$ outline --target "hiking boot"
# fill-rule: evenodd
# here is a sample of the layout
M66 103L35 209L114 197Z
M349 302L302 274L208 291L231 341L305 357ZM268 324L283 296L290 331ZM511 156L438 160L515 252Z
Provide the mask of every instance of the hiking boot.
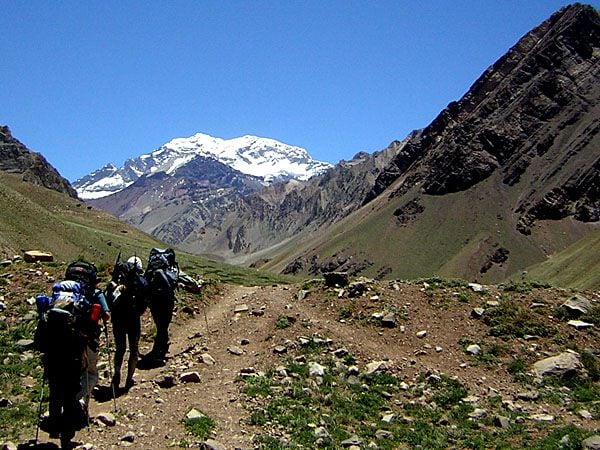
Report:
M65 432L61 433L60 437L61 449L66 449L71 450L75 448L75 447L79 445L79 443L75 442L72 441L76 433L68 431L70 432Z
M55 439L59 437L60 427L61 429L60 421L53 417L45 416L40 421L39 425L40 429L48 433L50 437Z

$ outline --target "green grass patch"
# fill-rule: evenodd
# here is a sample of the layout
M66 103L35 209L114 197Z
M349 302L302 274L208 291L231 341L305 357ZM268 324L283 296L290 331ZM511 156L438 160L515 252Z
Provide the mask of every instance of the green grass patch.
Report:
M255 376L251 377L247 377L246 384L242 391L245 394L251 397L255 397L260 396L265 397L272 394L271 383L267 377L259 376Z
M595 432L583 429L571 424L566 426L560 427L552 431L540 440L532 444L529 448L532 450L553 450L557 449L566 450L578 450L582 448L581 444L583 440L592 435L597 434L599 430ZM568 439L564 438L568 435Z
M537 313L533 312L528 306L517 300L511 299L506 299L500 302L499 306L489 308L483 318L484 323L490 326L489 334L493 336L508 338L522 337L526 335L530 335L544 337L554 334L554 329L544 324L540 319Z
M2 366L0 373L0 395L10 400L11 404L0 408L0 440L7 439L18 440L25 435L31 435L37 422L37 412L40 394L42 375L40 358L36 353L24 350L15 344L19 339L32 339L35 328L35 323L24 323L10 326L4 322L0 329L0 359ZM34 388L26 388L23 383L24 377L32 377L35 381Z
M283 315L282 315L277 318L276 323L275 325L277 329L282 329L289 328L293 323L289 316Z
M213 419L207 415L203 415L203 416L191 419L184 419L184 423L186 430L195 436L200 439L206 439L209 435L211 431L215 428L215 423Z

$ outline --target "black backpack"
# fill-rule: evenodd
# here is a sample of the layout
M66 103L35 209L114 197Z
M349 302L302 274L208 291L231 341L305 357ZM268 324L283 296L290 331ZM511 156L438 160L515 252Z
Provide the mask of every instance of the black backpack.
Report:
M145 279L139 272L135 264L130 262L120 261L115 264L112 274L111 282L107 290L107 298L111 309L121 309L129 305L137 310L144 310L147 292L147 283ZM120 284L126 287L125 294L119 293L117 296L116 289Z
M124 261L120 261L116 263L112 273L112 281L118 285L132 286L134 280L137 275L137 269L134 263Z
M65 272L65 280L71 280L79 282L81 284L85 297L91 302L94 296L95 289L98 281L98 271L95 264L84 261L76 261L69 264Z
M176 261L175 251L170 248L166 249L152 248L149 254L145 276L151 290L152 294L165 294L172 295L177 287L179 272L179 267Z

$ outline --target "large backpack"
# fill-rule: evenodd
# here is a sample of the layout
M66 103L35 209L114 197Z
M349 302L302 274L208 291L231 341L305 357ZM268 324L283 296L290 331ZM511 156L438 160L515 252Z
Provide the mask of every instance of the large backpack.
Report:
M54 283L51 296L39 295L35 298L39 315L38 326L36 330L35 341L36 347L44 353L59 355L61 359L76 356L83 344L84 332L89 325L92 312L92 302L83 295L83 288L80 283L70 280Z
M66 349L77 347L81 344L83 337L89 333L93 325L92 314L94 299L95 288L97 281L97 270L94 264L83 261L77 261L68 265L63 281L56 282L52 287L52 294L48 296L42 294L36 297L36 303L39 316L35 339L37 348L44 352L60 351L61 345Z
M177 287L179 271L179 267L176 261L175 251L170 248L166 249L152 248L149 254L145 276L150 288L152 295L172 295Z
M122 309L129 306L139 311L145 310L145 298L147 294L147 284L145 278L138 273L138 267L133 262L119 261L115 265L112 274L112 278L107 289L107 298L111 310ZM126 287L125 295L117 290L118 285L122 285Z
M77 281L81 286L83 291L82 293L90 302L94 295L95 289L98 279L98 271L95 264L84 261L76 261L69 264L65 272L65 280Z

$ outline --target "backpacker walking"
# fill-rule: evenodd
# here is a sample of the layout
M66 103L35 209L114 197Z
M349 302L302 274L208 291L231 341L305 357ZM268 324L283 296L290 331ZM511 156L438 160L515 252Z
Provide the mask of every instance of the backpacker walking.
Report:
M152 248L149 254L145 277L149 285L149 303L151 314L155 324L156 332L152 350L147 354L143 356L144 365L163 365L169 349L169 326L171 322L176 299L175 294L179 272L179 268L175 258L175 253L173 249L166 249Z
M66 268L65 279L76 281L82 286L85 297L92 303L92 313L89 317L90 320L84 321L81 326L81 331L85 338L85 346L83 356L83 365L81 375L81 388L78 394L78 398L85 406L87 412L89 403L94 388L98 385L99 377L97 366L102 328L101 319L104 324L109 320L109 308L103 292L99 287L98 282L97 270L94 264L84 261L77 261L72 263Z
M93 264L80 261L69 265L65 274L65 280L54 284L51 296L37 295L36 300L39 317L34 343L37 349L43 353L44 376L48 380L49 392L49 411L47 419L40 424L41 428L48 432L51 438L60 438L62 448L73 448L72 440L76 431L87 425L87 403L79 400L83 397L83 388L87 389L89 384L84 386L82 380L91 381L86 371L90 370L88 351L92 330L97 327L103 311L102 299L95 296L94 289L98 274ZM108 310L104 301L104 310L106 315Z
M129 355L125 385L126 391L134 385L134 377L139 355L139 342L141 331L141 316L146 309L148 292L148 284L143 275L143 268L140 258L133 256L125 262L117 261L112 274L112 279L107 288L107 299L111 310L112 320L112 326L115 343L114 366L114 373L111 382L114 389L118 391L121 378L121 370L128 342L129 346Z

